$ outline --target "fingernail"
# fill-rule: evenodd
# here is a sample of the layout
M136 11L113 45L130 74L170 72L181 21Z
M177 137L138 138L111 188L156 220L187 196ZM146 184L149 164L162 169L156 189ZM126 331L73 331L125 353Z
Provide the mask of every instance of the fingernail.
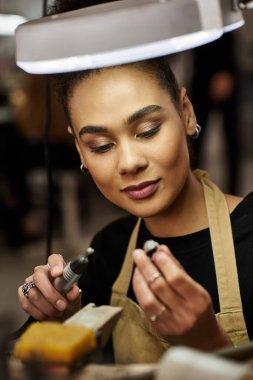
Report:
M57 274L59 273L59 269L60 269L57 265L53 265L55 266L50 267L50 270L52 275Z
M57 299L56 306L59 311L61 311L65 310L66 306L66 304L63 300L59 299L58 301Z
M133 253L133 258L138 260L138 259L142 257L143 253L141 250L137 249L138 250L134 250Z
M156 251L152 257L152 260L155 262L159 262L159 261L164 259L166 256L166 254L162 251L157 251L157 253Z

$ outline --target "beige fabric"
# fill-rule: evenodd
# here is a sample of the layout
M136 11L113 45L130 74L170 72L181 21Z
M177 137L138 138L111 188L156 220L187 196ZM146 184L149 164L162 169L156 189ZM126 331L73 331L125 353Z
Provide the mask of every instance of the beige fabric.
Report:
M113 286L112 292L111 303L112 306L121 306L123 309L121 316L113 332L113 341L115 360L116 363L124 364L131 363L148 363L157 362L164 352L170 345L157 335L157 334L151 323L137 304L127 297L127 294L130 283L133 266L132 253L136 246L137 238L141 219L139 219L131 235L122 269L116 281Z
M232 341L234 345L249 341L245 322L243 314L239 285L236 262L231 225L228 207L224 195L207 177L205 172L198 170L196 174L200 180L204 188L205 200L207 207L208 218L215 265L220 305L220 313L216 314L217 319Z
M242 309L235 257L232 233L230 222L229 213L224 195L221 192L207 177L205 172L197 170L195 174L201 182L204 191L214 257L221 311L217 314L217 318L220 324L229 335L234 344L238 344L247 341L248 337ZM115 359L116 363L146 363L157 362L163 354L165 350L169 348L169 344L157 334L151 323L145 316L139 306L127 297L127 293L129 288L133 267L132 253L136 246L139 229L141 220L139 219L131 235L123 265L120 273L112 288L111 305L123 307L123 313L114 330L113 335L113 340Z

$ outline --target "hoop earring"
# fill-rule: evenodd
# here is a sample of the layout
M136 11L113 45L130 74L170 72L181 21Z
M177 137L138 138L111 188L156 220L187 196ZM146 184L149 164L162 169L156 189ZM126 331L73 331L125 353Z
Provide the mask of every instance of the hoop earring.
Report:
M198 138L201 131L201 126L198 124L196 124L195 131L193 135L191 136L193 139L197 139Z
M88 174L89 172L87 168L82 164L81 163L80 168L81 172L84 174Z

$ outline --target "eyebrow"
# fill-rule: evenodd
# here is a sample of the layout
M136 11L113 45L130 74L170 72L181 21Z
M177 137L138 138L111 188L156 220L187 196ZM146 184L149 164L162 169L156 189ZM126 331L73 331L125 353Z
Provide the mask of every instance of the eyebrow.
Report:
M80 137L85 134L90 134L103 133L107 132L107 128L102 126L90 125L86 125L88 126L83 126L78 133Z
M131 124L143 118L148 115L152 114L153 113L164 111L164 108L160 106L156 105L150 105L138 110L128 117L126 121L127 125ZM105 126L91 125L88 125L84 126L80 129L79 134L80 137L85 134L91 134L104 133L108 132L107 128Z
M161 106L155 105L149 105L135 112L127 118L127 124L130 124L135 122L152 113L159 112L163 110L164 110Z

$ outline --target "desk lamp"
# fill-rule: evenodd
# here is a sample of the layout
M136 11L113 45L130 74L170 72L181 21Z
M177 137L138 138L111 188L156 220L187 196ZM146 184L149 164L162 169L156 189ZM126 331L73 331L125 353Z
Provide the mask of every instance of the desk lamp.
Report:
M104 4L96 5L74 11L58 14L27 22L16 29L16 61L18 66L29 73L40 74L56 73L103 67L136 61L174 53L198 46L219 38L223 32L222 15L220 1L216 0L121 0ZM241 11L234 11L241 16Z
M178 52L204 44L219 38L223 32L239 27L244 23L241 8L250 7L253 1L225 0L121 0L104 4L96 5L69 12L45 17L25 23L18 27L16 31L16 57L17 65L27 72L37 74L43 74L65 72L116 65Z

